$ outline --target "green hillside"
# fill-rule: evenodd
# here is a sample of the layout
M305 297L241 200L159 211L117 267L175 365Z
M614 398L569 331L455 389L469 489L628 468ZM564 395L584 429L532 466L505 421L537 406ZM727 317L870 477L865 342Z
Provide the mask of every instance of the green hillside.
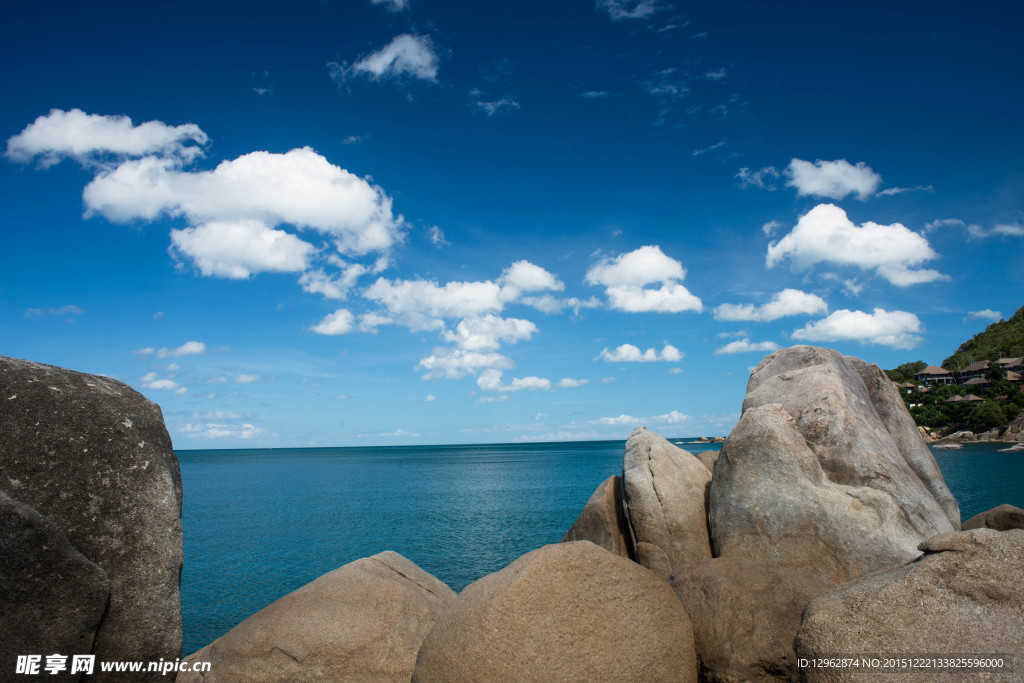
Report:
M949 357L942 362L942 367L948 370L955 370L959 367L965 367L974 361L987 360L1002 357L1024 357L1024 307L1022 307L1008 320L1003 320L989 325L986 329L965 342Z

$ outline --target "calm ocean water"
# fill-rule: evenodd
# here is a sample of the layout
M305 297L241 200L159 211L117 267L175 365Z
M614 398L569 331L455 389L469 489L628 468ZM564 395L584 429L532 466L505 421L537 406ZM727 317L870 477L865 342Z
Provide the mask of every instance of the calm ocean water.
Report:
M600 481L621 472L624 441L562 443L407 447L178 451L184 489L183 516L185 559L181 591L186 655L200 648L278 598L321 575L354 560L389 549L402 554L458 591L485 574L501 569L523 553L560 540ZM1024 508L1024 453L997 453L999 446L968 445L961 451L934 451L948 485L959 502L963 519L1005 502ZM684 444L691 453L720 447L716 445Z

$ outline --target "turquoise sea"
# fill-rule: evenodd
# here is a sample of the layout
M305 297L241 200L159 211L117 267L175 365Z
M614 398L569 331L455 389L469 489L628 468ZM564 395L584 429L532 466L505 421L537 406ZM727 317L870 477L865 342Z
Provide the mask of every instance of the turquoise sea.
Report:
M185 561L181 585L185 655L201 648L271 602L323 574L356 559L389 549L402 554L458 591L485 574L501 569L523 553L560 540L600 481L621 472L624 441L560 443L395 447L178 451L184 489L183 514ZM963 519L1005 502L1024 508L1024 453L998 453L999 445L965 445L963 450L934 452L948 485L959 502ZM691 452L719 448L718 444L683 444Z

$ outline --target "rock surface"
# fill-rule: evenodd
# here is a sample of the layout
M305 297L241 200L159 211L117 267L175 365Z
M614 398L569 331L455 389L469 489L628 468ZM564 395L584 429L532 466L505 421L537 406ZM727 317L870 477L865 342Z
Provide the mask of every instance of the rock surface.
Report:
M711 556L707 517L707 490L711 480L711 473L705 465L692 455L644 428L634 429L627 440L623 468L623 494L625 514L638 563L666 577L679 564Z
M420 650L413 679L417 683L467 681L697 681L697 670L691 625L683 606L666 583L655 574L622 557L614 555L586 541L549 545L524 555L504 569L470 584L431 630Z
M12 674L16 669L17 656L28 654L83 654L91 652L95 635L107 605L110 590L106 573L76 550L57 526L31 509L0 492L0 615L0 671Z
M864 573L901 564L918 556L917 544L932 536L959 528L959 509L893 385L877 367L823 348L798 346L772 353L752 372L741 418L720 453L710 491L710 525L715 556L745 558L771 565L780 565L828 577L836 583Z
M282 680L309 681L409 681L420 645L433 624L457 596L446 585L397 553L388 551L350 563L324 575L269 605L206 647L185 659L190 663L210 662L209 673L180 673L176 680L183 682Z
M1002 440L1012 442L1024 442L1024 416L1021 416L1012 421L1002 435Z
M618 475L614 475L603 482L594 492L576 521L563 538L562 543L580 540L587 540L614 554L634 559L633 549L628 539L629 535L622 504L622 480Z
M179 590L182 555L180 472L159 407L123 383L111 379L0 356L0 490L55 523L75 549L106 572L110 586L109 605L96 634L92 652L101 660L173 660L180 655L182 641Z
M808 605L795 644L798 657L811 659L842 654L903 655L947 657L953 655L985 657L996 654L1015 661L1015 671L992 676L992 680L1019 680L1021 663L1024 659L1024 530L997 531L981 529L937 535L920 545L926 555L898 569L863 577L815 598ZM856 669L809 669L803 671L807 682L864 680ZM933 671L914 676L901 671L898 680L979 680L980 674L954 670L945 672Z
M670 578L670 584L689 614L693 627L701 680L711 683L738 683L742 681L796 680L798 672L793 640L800 626L802 613L810 599L832 587L832 582L782 567L772 567L739 558L716 558L682 565L675 570Z
M1008 504L1004 504L979 514L962 523L961 531L986 528L998 531L1005 531L1011 529L1024 529L1024 510Z

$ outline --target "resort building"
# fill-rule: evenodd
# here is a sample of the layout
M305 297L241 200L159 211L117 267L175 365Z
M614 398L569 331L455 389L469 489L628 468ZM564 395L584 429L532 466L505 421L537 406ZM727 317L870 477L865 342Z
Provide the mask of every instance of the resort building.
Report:
M928 366L914 375L920 384L926 385L931 384L951 384L955 383L953 374L949 371L937 366Z

